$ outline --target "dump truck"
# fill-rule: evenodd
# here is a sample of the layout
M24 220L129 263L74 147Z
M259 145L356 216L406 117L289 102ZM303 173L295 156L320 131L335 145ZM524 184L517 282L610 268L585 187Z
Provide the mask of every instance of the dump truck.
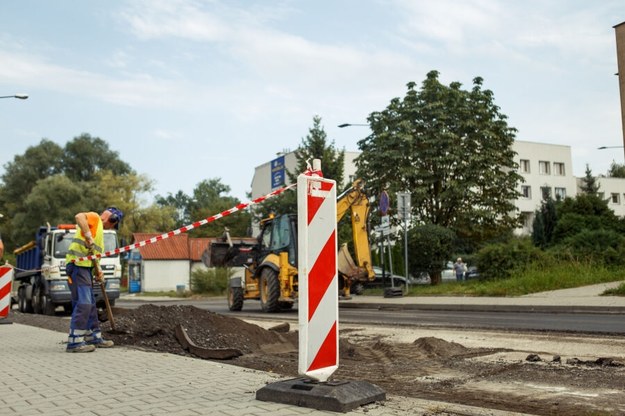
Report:
M297 239L297 214L284 214L262 220L260 233L253 245L241 241L238 246L229 244L229 248L225 250L226 259L232 259L224 262L224 266L242 266L245 273L236 273L230 278L228 288L228 306L231 311L240 311L246 299L260 299L261 309L266 312L275 312L292 308L298 296ZM369 200L363 189L363 181L357 180L351 187L337 198L337 222L348 216L351 223L354 257L350 252L346 243L341 244L338 255L339 283L339 296L350 298L352 287L362 290L362 283L373 280L375 275L372 267L368 231Z
M61 306L68 312L72 310L71 295L66 272L65 261L68 248L76 233L76 224L61 224L56 226L42 226L37 230L34 240L20 247L15 250L17 266L14 273L13 296L18 305L19 311L25 313L30 313L54 315L57 307ZM120 295L121 273L122 269L119 254L100 259L100 265L104 274L106 293L112 306ZM105 251L110 251L119 247L116 230L104 230ZM94 293L97 307L105 307L105 302L99 285L94 285Z

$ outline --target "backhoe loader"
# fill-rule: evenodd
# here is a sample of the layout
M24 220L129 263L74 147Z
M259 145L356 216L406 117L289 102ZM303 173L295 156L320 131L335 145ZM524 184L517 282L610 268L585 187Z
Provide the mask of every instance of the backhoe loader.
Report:
M297 214L285 214L261 220L261 230L255 244L245 247L240 245L230 252L230 257L239 257L243 252L247 252L244 275L230 277L228 291L228 308L233 311L241 311L245 299L259 299L263 312L274 312L292 308L298 296L297 239ZM369 208L369 201L363 190L363 181L357 180L351 187L337 198L337 223L347 215L351 222L353 247L356 260L352 257L346 244L342 244L338 253L339 285L339 296L349 298L351 286L362 288L362 283L373 280L375 275L372 268L367 223Z

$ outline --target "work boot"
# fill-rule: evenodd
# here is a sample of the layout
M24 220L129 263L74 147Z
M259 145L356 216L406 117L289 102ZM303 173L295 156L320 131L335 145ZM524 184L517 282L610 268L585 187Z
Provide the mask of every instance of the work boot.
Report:
M99 348L110 348L114 346L114 342L111 340L106 340L102 338L95 338L95 339L87 341L86 342L88 346L91 346Z
M89 345L83 342L74 345L68 344L67 349L66 347L66 352L74 352L78 353L91 352L95 351L96 347L93 345Z
M102 338L101 331L96 331L85 336L85 340L88 345L92 345L98 348L110 348L114 346L114 342L111 340L106 340Z

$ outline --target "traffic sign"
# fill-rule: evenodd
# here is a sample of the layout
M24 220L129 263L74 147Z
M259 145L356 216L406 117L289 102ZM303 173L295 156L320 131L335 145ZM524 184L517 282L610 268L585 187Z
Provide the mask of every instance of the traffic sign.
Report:
M386 191L382 191L380 195L379 208L382 216L387 216L390 205L390 199L388 194Z

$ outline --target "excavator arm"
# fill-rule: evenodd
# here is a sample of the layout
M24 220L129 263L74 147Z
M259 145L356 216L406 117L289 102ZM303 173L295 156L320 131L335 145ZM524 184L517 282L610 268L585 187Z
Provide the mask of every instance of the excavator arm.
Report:
M337 197L337 224L350 212L350 216L352 231L352 237L355 259L350 254L346 244L342 244L339 253L338 261L339 265L339 271L344 280L343 289L343 296L349 297L351 284L358 281L366 281L374 279L374 272L372 267L367 222L369 211L369 201L367 196L363 190L363 181L359 179L353 183L352 187Z

